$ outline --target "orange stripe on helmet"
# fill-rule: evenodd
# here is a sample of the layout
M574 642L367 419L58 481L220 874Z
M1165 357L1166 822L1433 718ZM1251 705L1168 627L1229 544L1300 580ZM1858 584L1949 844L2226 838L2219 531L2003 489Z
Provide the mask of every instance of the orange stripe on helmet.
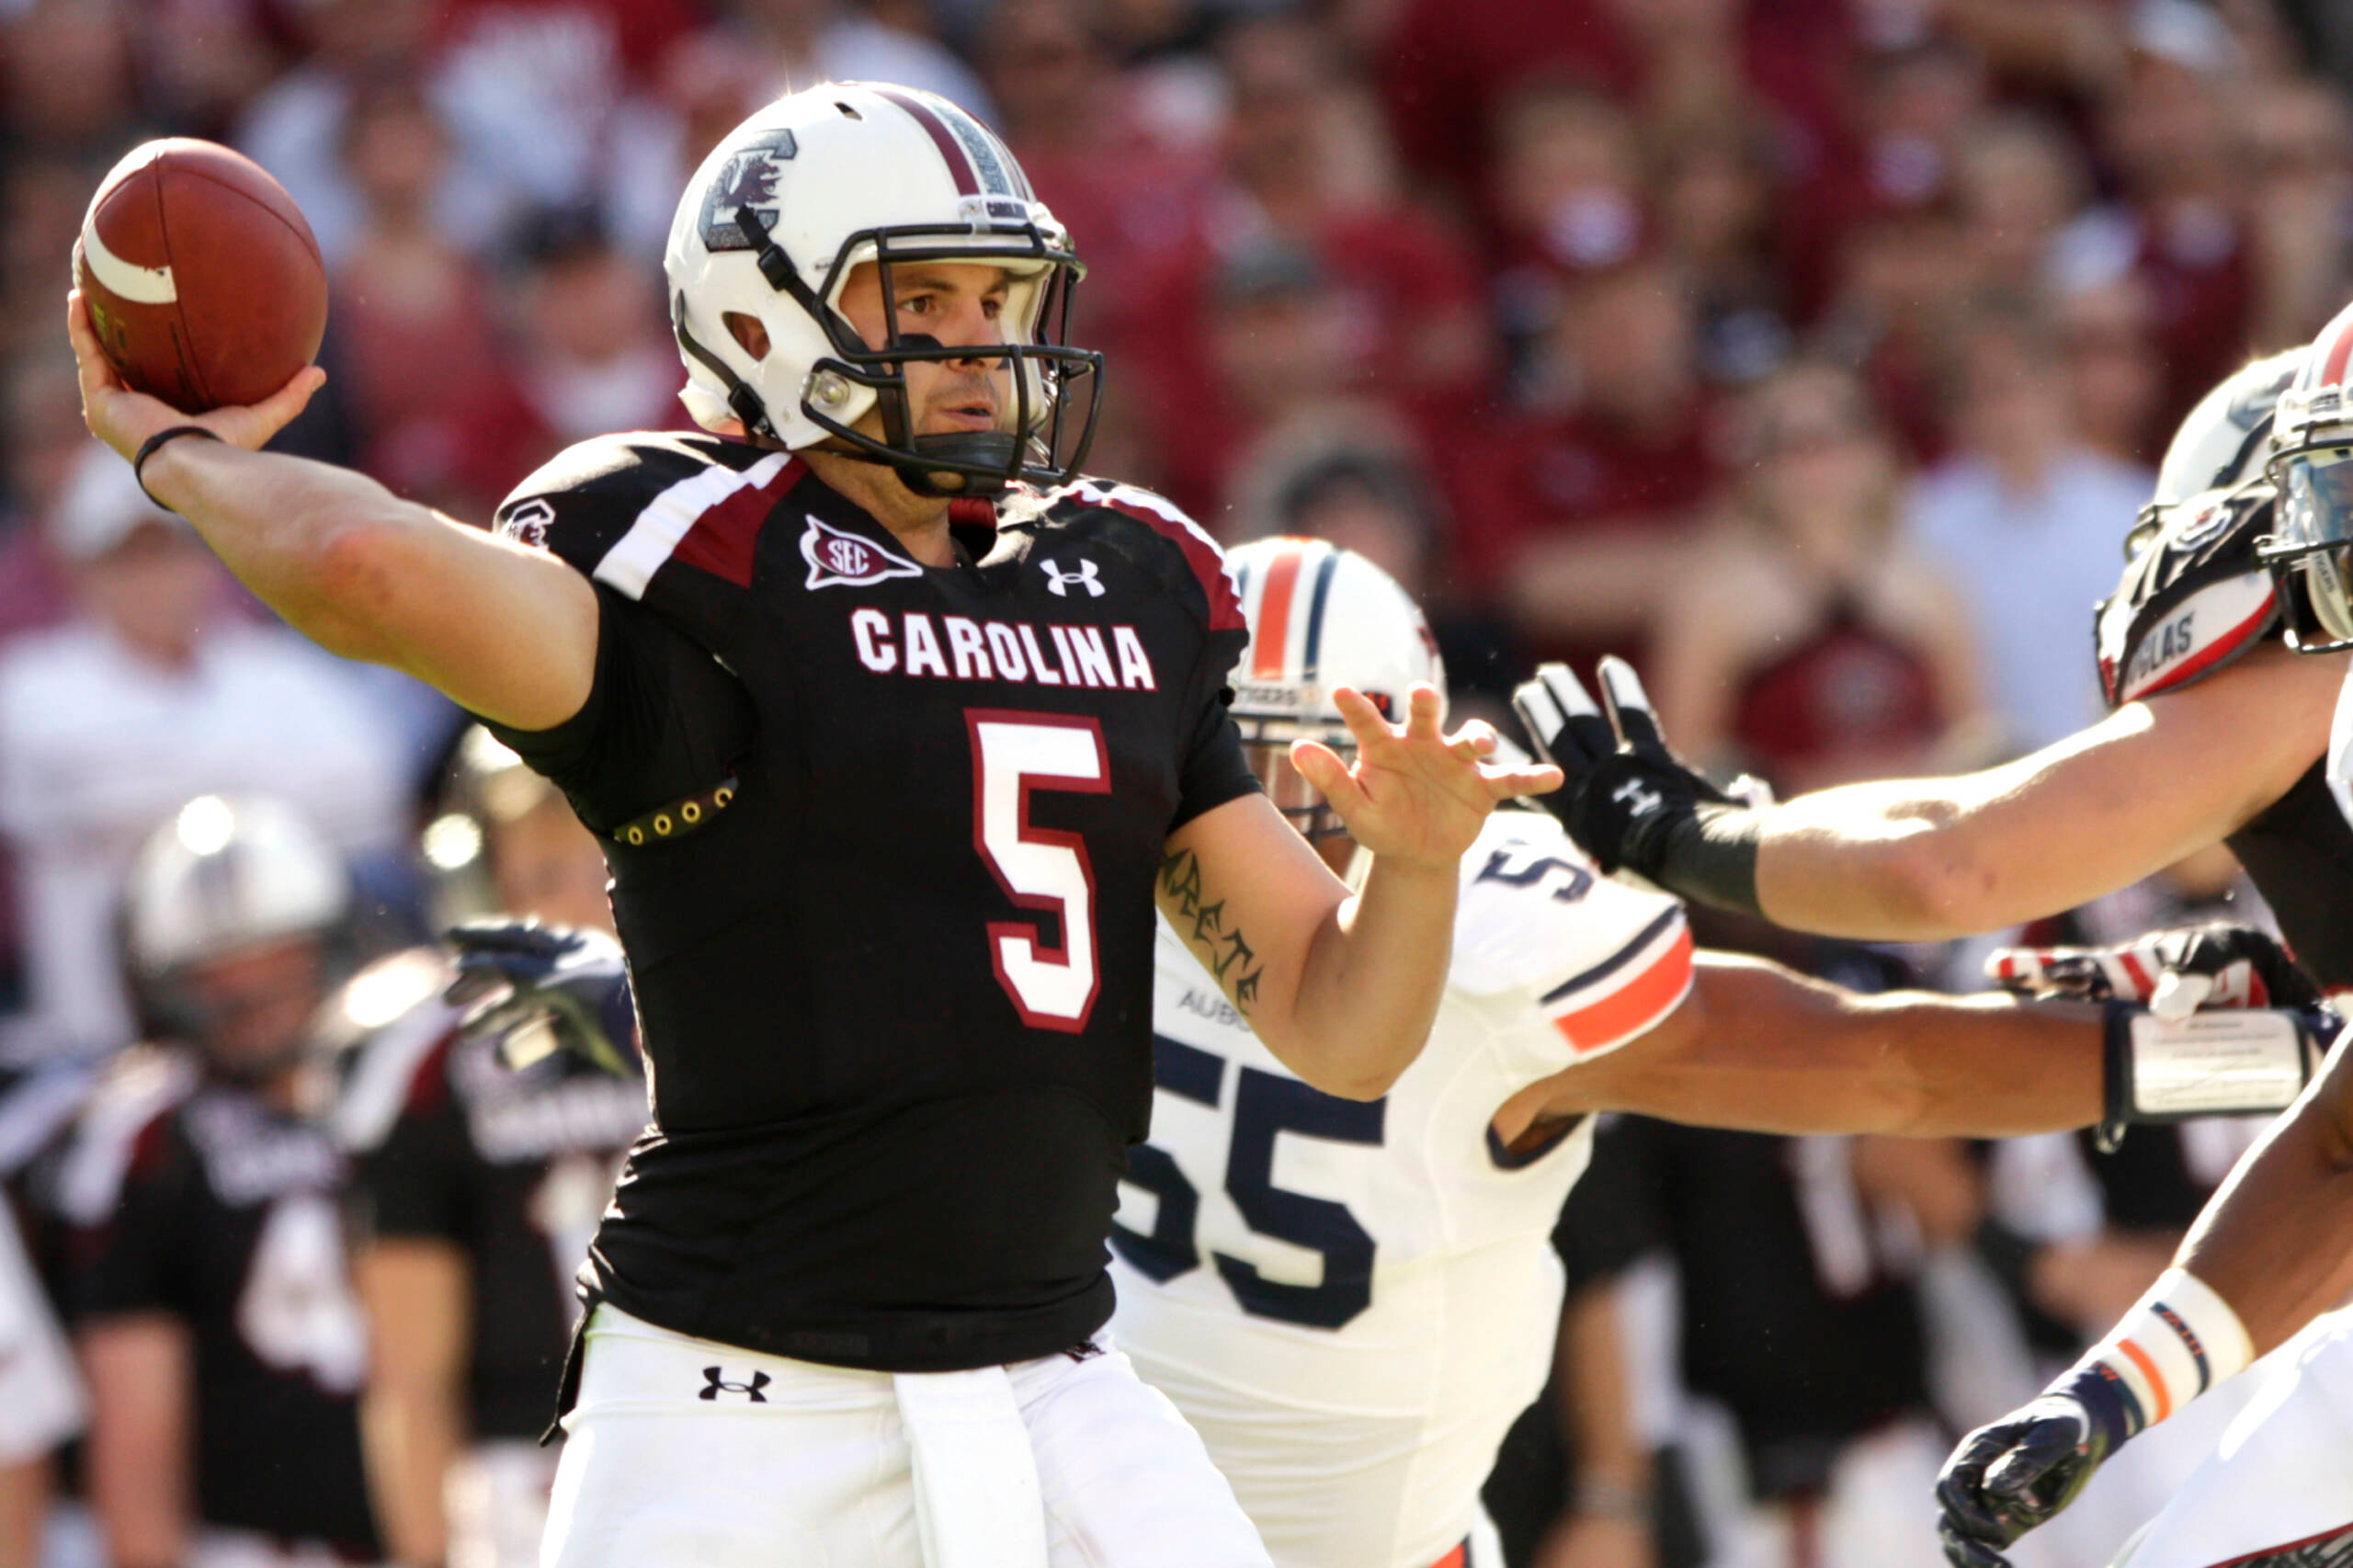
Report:
M1276 681L1283 676L1292 604L1306 548L1305 541L1285 544L1267 566L1254 637L1255 652L1251 668L1254 678Z

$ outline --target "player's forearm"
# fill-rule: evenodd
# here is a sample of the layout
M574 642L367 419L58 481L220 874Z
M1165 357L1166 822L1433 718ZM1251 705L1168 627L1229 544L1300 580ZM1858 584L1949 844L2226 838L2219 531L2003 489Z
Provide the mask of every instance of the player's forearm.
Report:
M1375 858L1360 894L1337 909L1307 948L1288 1038L1279 1053L1288 1066L1314 1086L1337 1096L1370 1100L1384 1095L1419 1053L1432 1028L1449 961L1459 873L1455 869L1397 865Z
M2239 1163L2193 1225L2175 1260L2228 1301L2244 1324L2256 1354L2268 1352L2353 1290L2353 1054L2340 1040L2321 1074Z
M184 437L159 448L145 466L144 482L154 495L187 517L232 573L297 630L334 653L373 662L390 662L396 646L360 601L382 573L392 536L436 526L428 509L399 499L375 481L351 470L274 453L250 452L220 441Z
M1646 1050L1643 1041L1562 1075L1553 1111L1631 1110L1688 1123L1789 1135L1830 1132L1995 1137L2079 1127L2097 1119L2102 1108L2103 1030L2099 1008L2075 1005L2022 1006L2005 996L1945 997L1912 992L1869 998L1802 977L1768 962L1708 953L1694 971L1704 1026L1686 1031L1670 1049Z
M524 728L551 727L574 714L588 694L597 652L599 610L588 581L550 555L521 548L395 496L370 478L335 466L185 437L160 448L146 468L146 482L158 496L187 516L231 571L300 632L338 655L394 667L435 687L468 710Z
M430 1564L443 1562L447 1554L447 1532L443 1503L445 1478L462 1448L464 1425L460 1392L454 1381L373 1380L361 1406L363 1445L373 1500L391 1555L403 1563Z
M84 1332L79 1347L92 1407L86 1458L88 1489L110 1562L119 1568L174 1568L185 1559L189 1527L192 1363L184 1329L158 1314L102 1320Z
M1607 1278L1576 1290L1565 1305L1556 1359L1563 1424L1578 1467L1571 1478L1567 1507L1575 1512L1646 1517L1652 1480L1650 1458L1633 1417L1633 1399L1620 1310L1620 1284Z

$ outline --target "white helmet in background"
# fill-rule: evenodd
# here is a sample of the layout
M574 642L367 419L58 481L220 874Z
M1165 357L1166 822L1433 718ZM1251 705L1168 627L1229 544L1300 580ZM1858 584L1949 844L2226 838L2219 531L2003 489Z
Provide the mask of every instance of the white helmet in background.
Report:
M341 858L316 829L285 803L265 797L205 795L193 800L147 839L135 860L125 892L122 916L125 964L144 1023L188 1039L202 1033L202 1014L183 983L192 967L278 941L313 937L331 949L345 947L354 908L353 886ZM334 977L322 971L322 993Z
M1346 832L1336 816L1288 765L1289 744L1300 738L1320 741L1345 757L1353 755L1355 741L1330 694L1342 685L1361 692L1392 722L1402 720L1410 688L1424 682L1447 691L1438 644L1419 607L1392 577L1362 555L1315 539L1279 537L1258 540L1227 552L1226 562L1236 583L1252 637L1231 678L1235 699L1231 706L1254 768L1279 807L1311 840Z
M2329 653L2353 645L2353 401L2348 401L2348 383L2353 378L2353 305L2346 308L2313 339L2302 368L2279 401L2269 475L2277 493L2275 530L2261 553L2280 585L2289 623L2289 642L2302 653Z
M730 418L795 450L830 440L856 455L893 467L919 494L990 495L1015 482L1058 485L1082 462L1100 399L1092 399L1082 429L1064 440L1074 382L1100 372L1101 355L1066 346L1071 293L1086 268L1003 142L950 101L910 87L855 83L823 85L777 99L750 117L713 150L687 186L674 219L665 257L673 324L689 378L681 398L698 422L710 428ZM972 354L902 330L892 309L886 351L869 346L838 310L843 287L858 263L880 264L886 306L892 301L890 268L923 261L996 265L1009 274L1005 353L989 358L1012 362L1006 430L915 436L901 364L972 358ZM767 352L756 360L727 327L727 314L755 317L767 333ZM884 430L879 440L851 426L877 409Z

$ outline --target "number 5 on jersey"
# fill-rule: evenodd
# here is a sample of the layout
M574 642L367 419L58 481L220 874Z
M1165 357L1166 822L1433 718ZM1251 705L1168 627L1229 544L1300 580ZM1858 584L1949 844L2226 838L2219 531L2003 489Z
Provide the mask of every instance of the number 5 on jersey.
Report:
M1074 1033L1085 1028L1099 987L1092 868L1083 837L1077 833L1034 826L1030 820L1030 792L1037 789L1107 795L1110 790L1109 766L1099 725L1093 718L973 709L966 713L973 763L975 846L1008 899L1021 908L1053 914L1059 928L1060 943L1049 946L1037 922L1014 920L989 923L986 932L996 978L1028 1026Z

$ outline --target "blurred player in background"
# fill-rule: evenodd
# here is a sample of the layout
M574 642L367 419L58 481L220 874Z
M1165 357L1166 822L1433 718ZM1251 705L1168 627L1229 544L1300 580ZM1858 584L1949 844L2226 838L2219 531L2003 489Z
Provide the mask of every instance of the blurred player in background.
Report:
M55 1318L51 1300L27 1251L12 1191L0 1195L0 1568L30 1568L39 1561L53 1484L51 1457L58 1447L83 1429L86 1403L74 1357ZM23 1081L11 1085L0 1104L0 1176L14 1180L25 1160L54 1124L53 1115L36 1109L29 1119L24 1113L43 1092L40 1086ZM77 1100L83 1087L77 1082L72 1092Z
M1188 949L1187 926L1215 928L1222 912L1199 899L1165 912L1154 1010L1157 1080L1152 1142L1134 1151L1118 1230L1118 1344L1199 1429L1282 1568L1489 1568L1502 1561L1478 1497L1506 1427L1543 1386L1561 1315L1562 1271L1549 1237L1591 1150L1594 1111L1620 1108L1756 1131L2005 1134L2078 1124L2097 1113L2101 1026L2085 1012L2024 1010L2005 998L1863 997L1750 959L1697 956L1676 900L1601 879L1548 813L1499 811L1465 858L1449 982L1429 1044L1384 1097L1342 1101L1305 1085L1257 1040ZM1234 712L1267 791L1336 871L1360 875L1359 850L1288 757L1295 739L1348 744L1329 688L1343 683L1383 699L1444 676L1419 609L1365 559L1317 540L1279 538L1231 553L1253 634L1237 671ZM1642 1476L1587 1477L1586 1513L1631 1520L1648 1506ZM1933 1477L1941 1442L1915 1427L1905 1454L1918 1489ZM1923 1520L1917 1556L1935 1555Z
M370 1326L371 1365L362 1412L366 1449L389 1547L399 1562L465 1568L524 1568L535 1562L558 1451L538 1446L575 1308L572 1287L624 1153L648 1119L642 1080L599 1071L579 1051L556 1051L527 1028L470 1027L467 1008L442 999L458 973L443 949L418 949L384 959L356 976L337 999L327 1026L346 1036L337 1128L352 1158L359 1233L356 1275ZM498 913L597 934L616 965L600 849L557 791L479 726L462 736L423 850L445 891L442 918ZM529 924L507 932L513 961L540 951L550 939ZM614 1064L634 1068L633 1030L614 1030L630 1054Z
M2340 1310L2353 1281L2353 1051L2340 1038L2320 1076L2231 1174L2150 1293L2040 1399L1963 1439L1939 1489L1949 1560L1961 1568L1990 1568L2006 1561L1998 1551L2066 1506L2115 1449L2311 1325L2290 1363L2277 1372L2212 1459L2151 1524L2131 1568L2273 1567L2342 1561L2353 1548L2353 1312ZM2290 622L2292 642L2327 668L2342 663L2327 655L2353 645L2353 307L2324 328L2279 405L2271 477L2279 493L2278 530L2265 552L2299 610ZM2353 822L2353 696L2338 703L2326 778L2345 821ZM2320 891L2342 903L2347 892L2341 876ZM2149 954L2126 950L2143 973Z
M366 1326L351 1285L339 1204L345 1165L326 1128L308 1113L325 1090L309 1047L313 1017L340 976L352 912L346 869L324 839L289 808L265 798L202 796L188 803L142 847L125 900L125 958L149 1040L119 1057L84 1110L53 1170L53 1200L66 1225L63 1291L89 1390L86 1487L113 1568L267 1568L332 1555L357 1563L379 1555L360 1453L357 1400L366 1371Z

